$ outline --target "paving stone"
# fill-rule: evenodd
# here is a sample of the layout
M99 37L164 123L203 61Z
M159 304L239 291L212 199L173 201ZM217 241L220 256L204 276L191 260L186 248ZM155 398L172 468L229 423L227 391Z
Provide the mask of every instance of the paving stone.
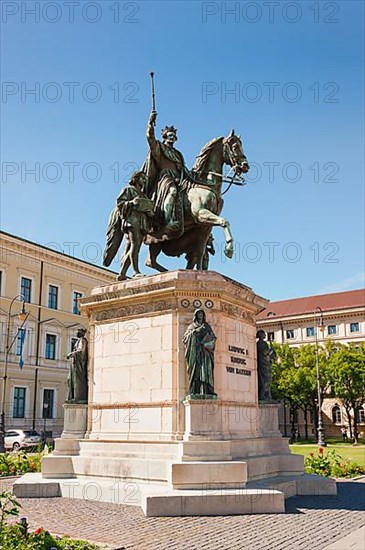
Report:
M108 503L61 498L39 499L19 499L22 506L21 514L27 517L31 528L43 527L56 534L63 534L107 544L115 550L123 548L127 550L271 550L320 550L344 537L362 526L364 520L365 480L345 481L338 483L338 495L317 497L305 496L289 498L286 502L286 514L220 517L190 517L146 518L139 507L112 504ZM13 480L7 482L3 480L0 485L2 489L11 487Z

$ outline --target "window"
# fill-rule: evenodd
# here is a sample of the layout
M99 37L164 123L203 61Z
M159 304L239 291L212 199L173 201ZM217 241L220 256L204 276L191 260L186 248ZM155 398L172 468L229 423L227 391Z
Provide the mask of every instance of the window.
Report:
M80 315L79 305L78 302L81 297L82 299L82 293L75 291L73 293L73 313L79 315Z
M13 418L24 418L25 416L25 404L26 388L20 387L15 387L14 390L13 416Z
M294 337L294 330L290 329L288 330L286 330L286 338L289 339L294 339L295 335Z
M275 333L273 332L268 332L267 335L268 342L269 341L271 342L275 340Z
M43 403L42 418L45 419L49 419L53 418L54 400L54 390L52 389L44 389L43 392Z
M340 408L337 405L332 408L332 421L336 424L341 424L342 422L342 417Z
M357 418L357 422L360 423L365 423L365 411L363 407L359 407L356 411Z
M337 326L335 325L329 325L327 328L328 331L328 335L333 335L337 333Z
M308 337L312 337L316 334L315 333L314 327L307 327L306 330L306 336Z
M49 285L48 302L48 307L52 309L58 309L58 287L53 285Z
M19 433L18 432L9 430L5 432L5 437L15 437L19 436Z
M22 328L21 327L18 331L16 343L16 353L19 357L21 355L22 349L23 348L24 350L24 346L25 330L27 329Z
M359 323L357 322L353 323L351 323L350 326L350 331L351 333L355 332L359 332Z
M46 342L45 357L46 359L55 360L56 356L56 335L50 334L46 334Z
M21 280L21 294L25 302L31 303L31 294L32 280L28 278L22 277Z

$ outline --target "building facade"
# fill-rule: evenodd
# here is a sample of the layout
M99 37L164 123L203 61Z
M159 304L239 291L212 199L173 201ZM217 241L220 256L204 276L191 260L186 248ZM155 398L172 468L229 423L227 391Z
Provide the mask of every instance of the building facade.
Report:
M267 309L260 313L257 319L257 327L266 331L268 340L274 341L280 344L286 343L291 346L296 347L305 344L315 345L316 337L320 346L329 338L335 343L357 345L365 341L365 289L320 295L280 301L270 303ZM327 436L340 436L342 427L348 427L348 420L345 410L338 400L329 396L323 400L323 408L325 428ZM280 416L280 429L286 435L290 435L291 424L289 408L284 403ZM361 436L365 438L365 406L356 412ZM302 411L298 411L295 423L300 434L304 434L304 420ZM310 423L310 432L315 436L314 430Z
M92 288L115 281L115 273L108 270L7 233L0 232L0 293L1 297L0 316L0 353L1 399L5 388L4 408L6 429L34 429L46 433L48 437L60 436L63 425L63 407L66 397L68 366L67 355L72 351L78 328L87 327L87 319L80 314L79 299L88 295ZM17 316L24 305L27 315L26 322Z

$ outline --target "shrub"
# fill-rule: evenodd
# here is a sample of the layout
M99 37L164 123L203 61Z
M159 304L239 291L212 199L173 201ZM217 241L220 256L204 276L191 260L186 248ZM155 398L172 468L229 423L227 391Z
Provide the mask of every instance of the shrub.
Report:
M2 533L5 525L6 519L10 516L17 516L19 512L20 505L11 492L6 491L0 494L0 537Z
M319 448L317 455L311 451L310 455L305 460L305 469L307 473L311 473L329 477L352 477L365 474L365 469L354 462L349 461L351 460L341 458L339 454L333 449L325 453L323 448Z
M41 463L43 454L40 450L37 454L28 454L24 451L20 451L16 453L8 453L0 454L0 477L19 475L30 472L41 472Z

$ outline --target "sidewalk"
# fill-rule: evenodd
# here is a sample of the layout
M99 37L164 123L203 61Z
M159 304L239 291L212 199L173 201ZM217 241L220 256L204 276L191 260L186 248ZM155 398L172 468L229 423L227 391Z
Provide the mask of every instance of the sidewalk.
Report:
M356 530L356 531L325 548L324 550L365 550L365 527L361 527L361 528Z
M365 487L365 478L354 481L342 481L338 483L338 496L304 497L294 497L286 501L287 514L271 515L232 516L220 517L146 518L138 507L103 503L90 500L86 501L59 498L43 499L19 499L22 505L21 514L27 517L31 528L43 527L56 534L63 534L107 544L113 549L140 550L320 550L360 550L364 532Z

